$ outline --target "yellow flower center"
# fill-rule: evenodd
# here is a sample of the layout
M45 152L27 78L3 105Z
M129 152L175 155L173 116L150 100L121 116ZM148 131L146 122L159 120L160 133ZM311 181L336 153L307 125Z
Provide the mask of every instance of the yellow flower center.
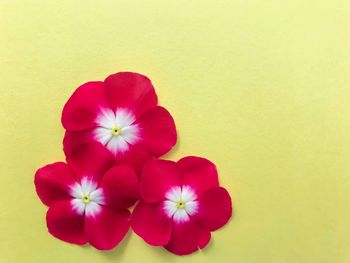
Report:
M117 136L120 135L121 131L121 129L116 127L114 128L113 128L111 132L113 136Z
M86 204L90 202L90 198L89 195L83 195L81 199L82 199L82 201Z
M178 200L180 201L177 201L177 208L183 209L185 206L185 202L182 201L182 200Z

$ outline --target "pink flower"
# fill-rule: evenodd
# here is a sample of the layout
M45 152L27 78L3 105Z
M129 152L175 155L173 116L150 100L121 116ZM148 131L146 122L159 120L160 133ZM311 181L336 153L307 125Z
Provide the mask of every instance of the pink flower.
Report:
M68 100L62 112L62 123L66 131L64 142L64 148L65 154L69 157L72 150L75 146L88 141L97 141L106 147L114 156L118 163L124 163L132 165L135 169L140 169L146 161L155 157L159 157L167 152L175 145L177 137L175 125L172 117L166 109L157 105L157 96L151 82L147 77L140 74L128 72L122 72L108 76L104 81L88 82L79 87Z
M129 229L129 220L130 212L126 209L135 203L138 198L138 183L136 174L128 165L113 166L115 158L99 143L89 143L76 148L72 153L67 163L59 162L47 165L37 171L35 175L35 184L37 193L42 202L49 207L46 217L48 231L55 237L67 242L82 245L88 242L97 249L105 250L114 248L123 238Z
M176 163L171 161L161 160L151 160L145 165L140 178L140 192L141 198L134 210L131 216L131 226L135 233L142 237L149 244L155 246L163 246L171 252L180 255L188 254L193 252L200 248L204 248L208 243L211 236L210 232L215 230L225 225L231 216L232 212L231 198L226 190L219 186L217 172L214 164L204 158L194 157L185 157Z

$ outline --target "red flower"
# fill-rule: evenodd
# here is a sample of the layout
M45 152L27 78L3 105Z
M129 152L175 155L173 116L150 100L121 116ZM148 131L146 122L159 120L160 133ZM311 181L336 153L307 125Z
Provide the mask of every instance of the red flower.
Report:
M129 229L129 220L130 212L126 209L138 199L138 183L136 174L128 165L113 166L115 158L101 144L95 143L81 145L74 150L68 163L58 162L44 166L35 173L35 184L37 193L43 203L49 207L46 217L48 231L55 237L67 242L82 245L88 242L97 249L105 250L114 248L123 238Z
M211 237L210 232L215 230L225 225L231 216L232 212L231 199L227 191L223 188L219 187L217 171L214 164L204 158L194 157L185 157L176 163L171 161L161 160L151 160L145 165L140 178L140 191L141 199L135 208L131 216L131 226L135 233L142 237L149 244L155 246L163 246L168 250L176 254L181 255L192 253L199 248L204 248L208 243Z
M122 72L106 77L105 81L88 82L79 87L68 100L62 112L62 123L66 131L64 142L64 148L65 154L69 157L72 150L75 146L88 141L95 141L99 142L112 152L118 162L129 164L138 169L140 169L146 161L154 157L158 157L169 151L176 144L176 131L173 119L166 109L157 105L157 96L151 82L147 77L140 74L128 72Z

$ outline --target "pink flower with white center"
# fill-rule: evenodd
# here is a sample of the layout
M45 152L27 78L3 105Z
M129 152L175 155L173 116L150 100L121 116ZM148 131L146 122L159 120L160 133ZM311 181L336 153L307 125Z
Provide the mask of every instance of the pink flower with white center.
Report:
M89 243L96 248L102 250L112 249L123 239L129 228L129 219L130 213L127 208L134 204L138 198L138 179L133 169L126 165L116 165L113 155L104 147L100 144L95 142L81 145L74 150L66 163L58 162L46 165L38 170L35 175L35 184L37 193L42 202L49 207L46 217L48 231L57 238L70 243L81 245Z
M64 142L64 150L67 157L69 157L71 152L76 146L86 142L95 141L99 142L111 152L118 163L123 163L128 164L139 170L144 165L146 161L162 155L166 153L175 145L177 137L174 120L166 109L157 105L157 96L151 82L147 77L140 74L128 72L122 72L108 76L104 81L88 82L77 88L65 105L62 114L62 123L66 131Z
M210 232L215 230L226 224L232 215L232 208L230 195L225 189L219 186L217 172L214 164L206 159L198 157L186 157L176 162L161 160L151 160L145 165L140 178L140 193L141 197L131 216L131 226L135 233L141 237L149 244L155 246L163 246L171 252L180 255L189 254L206 246L210 240L211 236Z

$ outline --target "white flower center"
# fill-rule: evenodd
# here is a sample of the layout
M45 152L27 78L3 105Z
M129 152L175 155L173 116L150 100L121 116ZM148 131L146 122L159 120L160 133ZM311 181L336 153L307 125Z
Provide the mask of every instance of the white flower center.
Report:
M184 222L189 220L191 216L197 213L198 209L198 204L197 197L194 191L188 186L179 186L171 188L166 194L165 197L166 199L163 204L164 204L163 208L168 216L177 222Z
M81 181L81 183L76 183L70 187L70 193L73 198L71 201L71 204L74 210L79 214L84 214L84 212L86 216L94 216L99 213L101 209L100 205L104 205L104 197L102 188L97 188L97 184L91 180L85 177Z
M107 147L113 154L122 153L126 152L129 148L129 145L136 143L139 139L139 128L137 124L134 124L135 120L135 116L131 112L126 109L119 108L114 112L110 109L103 109L96 119L96 123L98 127L94 131L94 135L95 139Z

